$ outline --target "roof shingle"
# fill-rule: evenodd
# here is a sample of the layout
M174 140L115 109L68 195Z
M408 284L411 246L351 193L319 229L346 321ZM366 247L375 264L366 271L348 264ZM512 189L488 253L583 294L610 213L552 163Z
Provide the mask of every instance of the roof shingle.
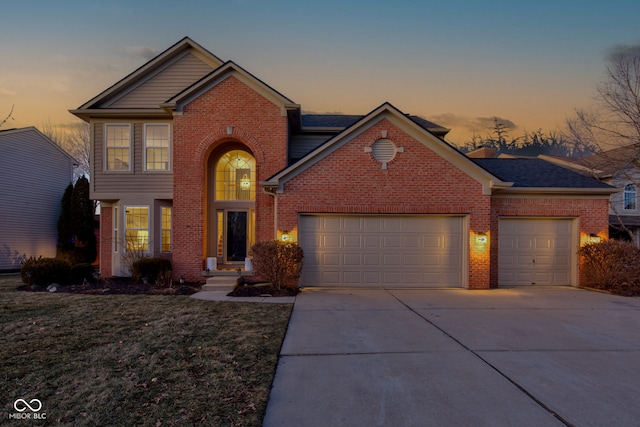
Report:
M547 188L614 188L609 185L601 182L595 179L540 159L532 158L526 159L522 158L510 159L471 159L476 163L497 177L504 181L515 183L512 187Z

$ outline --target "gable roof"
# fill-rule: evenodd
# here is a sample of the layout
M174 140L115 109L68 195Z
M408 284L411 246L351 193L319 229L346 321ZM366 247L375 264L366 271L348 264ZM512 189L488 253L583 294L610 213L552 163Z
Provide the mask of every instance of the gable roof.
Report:
M286 109L299 109L300 106L253 75L232 61L228 61L202 78L161 104L161 108L181 112L184 106L195 99L202 94L223 81L232 75L277 105L283 106L283 116Z
M37 140L43 143L51 146L69 159L72 163L76 163L78 161L47 136L37 129L36 127L31 126L24 128L16 128L0 130L0 144L8 144L12 143L21 144L25 144Z
M134 114L167 115L166 111L160 108L160 104L223 64L222 60L189 38L185 37L101 93L74 110L69 110L73 114L87 121L91 114L127 115ZM180 68L181 74L172 73L174 68Z
M503 181L486 170L474 163L463 154L424 128L398 109L389 103L385 103L380 106L358 120L338 134L312 151L295 163L279 172L260 184L265 188L281 192L285 183L321 160L373 126L381 120L386 119L447 160L451 162L470 176L482 184L484 194L491 194L491 188L509 188L512 183Z
M512 191L536 192L546 191L561 192L581 192L586 191L607 194L619 191L617 189L596 179L538 158L478 158L473 161L501 179L507 181L513 182Z

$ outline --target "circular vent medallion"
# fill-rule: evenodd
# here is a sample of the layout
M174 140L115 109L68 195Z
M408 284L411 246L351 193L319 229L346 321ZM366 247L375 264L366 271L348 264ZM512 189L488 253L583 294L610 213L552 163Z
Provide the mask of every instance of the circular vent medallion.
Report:
M378 139L372 146L372 154L375 160L384 164L385 164L391 161L395 158L397 151L395 144L391 141L387 139Z

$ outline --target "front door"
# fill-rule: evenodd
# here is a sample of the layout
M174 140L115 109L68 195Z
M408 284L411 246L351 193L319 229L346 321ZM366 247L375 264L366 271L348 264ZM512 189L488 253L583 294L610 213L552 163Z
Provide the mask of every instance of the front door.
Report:
M207 257L215 256L220 266L226 266L236 268L244 263L255 240L255 213L256 167L254 157L243 147L236 143L232 143L216 151L210 156L208 170L210 183L208 193L209 206L208 225L208 238Z
M226 235L224 241L226 242L225 263L228 263L238 261L244 261L248 253L247 249L248 245L248 211L226 211Z

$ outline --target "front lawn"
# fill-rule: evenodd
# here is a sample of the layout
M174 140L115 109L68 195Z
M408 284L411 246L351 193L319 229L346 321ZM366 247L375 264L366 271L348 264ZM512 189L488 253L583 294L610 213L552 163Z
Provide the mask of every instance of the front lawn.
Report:
M39 414L46 414L46 421L39 421L38 425L111 426L139 425L144 426L199 425L260 426L262 421L280 349L291 311L292 305L201 301L184 296L54 294L46 292L23 292L15 289L22 284L18 275L0 276L0 325L3 342L0 347L2 419L17 425L24 424L8 418L15 413L14 401L39 399L43 406Z

